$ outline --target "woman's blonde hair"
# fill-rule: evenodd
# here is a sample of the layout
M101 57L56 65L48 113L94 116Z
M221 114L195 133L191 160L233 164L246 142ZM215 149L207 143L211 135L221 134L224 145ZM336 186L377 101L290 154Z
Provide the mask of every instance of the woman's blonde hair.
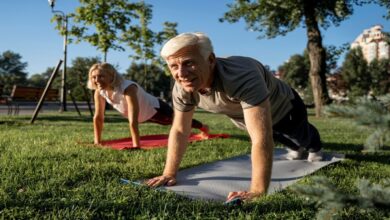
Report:
M181 49L188 46L193 46L195 45L199 47L199 51L204 59L208 59L208 58L213 51L213 47L210 39L204 33L198 32L194 32L196 33L183 33L171 39L167 42L165 44L162 49L160 53L164 60L166 61L168 57L174 54Z
M116 88L122 84L123 79L122 77L111 64L107 63L97 63L93 65L90 67L88 77L87 88L88 88L92 90L96 90L97 88L95 84L93 83L92 78L92 73L93 71L98 70L103 72L111 76L113 80L112 79L111 86L114 88Z

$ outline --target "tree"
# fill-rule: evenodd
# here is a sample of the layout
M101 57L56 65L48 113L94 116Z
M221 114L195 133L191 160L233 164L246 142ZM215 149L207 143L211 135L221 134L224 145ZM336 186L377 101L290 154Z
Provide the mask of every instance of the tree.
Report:
M72 19L74 24L69 31L69 35L76 37L76 43L82 41L86 41L99 50L104 54L104 61L106 61L109 49L118 50L125 50L120 44L120 36L129 29L133 20L138 19L138 15L134 12L140 4L135 3L130 3L125 0L79 0L81 5L82 6L76 8L75 13L71 13L67 16ZM57 29L61 30L61 16L54 15L53 20L57 21Z
M30 76L27 81L27 85L33 87L44 87L46 86L46 82L47 80L43 75L39 74L34 74Z
M130 67L128 68L124 77L134 81L141 85L145 85L145 87L149 88L148 91L151 94L158 97L162 91L165 97L170 100L170 83L171 77L164 74L164 70L160 68L160 67L156 65L152 65L145 67L146 64L142 64L132 63ZM144 69L147 69L151 72L147 74L144 73Z
M358 126L367 127L372 129L373 131L368 137L364 145L365 151L370 151L375 152L384 149L385 144L390 140L390 94L385 95L377 97L374 99L366 96L357 98L354 103L349 105L331 105L326 107L326 113L331 116L339 116L351 118Z
M0 55L0 84L4 84L4 93L10 93L14 84L24 84L26 81L27 72L26 74L25 69L27 66L27 62L23 62L21 61L22 57L18 54L9 50L4 52Z
M177 35L176 27L177 23L164 22L164 31L158 32L151 31L148 26L152 17L152 6L141 1L134 3L130 3L125 0L80 0L81 6L77 8L75 12L68 15L68 17L73 19L74 24L68 34L76 38L76 43L82 41L86 41L97 48L104 53L104 57L103 61L106 62L107 58L107 53L109 49L120 50L124 50L124 45L128 46L135 52L128 56L136 60L143 60L145 68L155 64L163 66L163 62L158 57L155 52L156 44L160 44L167 39ZM62 30L60 25L61 17L56 15L53 19L58 21L57 25L57 29ZM144 74L153 72L145 69ZM148 89L147 85L143 85L147 91ZM147 64L149 60L152 64Z
M135 12L139 15L140 19L140 25L131 27L125 34L122 41L127 42L127 45L134 50L135 54L130 56L132 58L136 61L142 60L143 64L145 77L143 79L140 83L144 88L145 90L149 91L149 84L146 79L151 78L146 74L157 74L153 71L150 71L148 68L155 65L163 67L165 62L160 58L158 54L155 50L156 48L156 44L161 44L165 41L177 35L177 23L165 22L163 31L159 32L155 32L149 29L148 26L150 24L152 17L152 6L147 4L140 2L140 6Z
M76 100L81 101L91 100L90 93L90 92L86 87L87 82L88 78L89 68L94 64L100 62L100 59L97 57L91 57L87 58L81 57L77 57L72 61L72 65L68 70L68 90L69 88L71 94Z
M305 197L306 201L313 204L314 203L319 209L315 218L319 220L340 219L345 219L347 218L341 214L347 209L355 209L362 213L363 211L367 213L373 212L377 212L376 208L387 210L390 206L390 179L388 178L383 180L383 184L372 183L366 179L358 179L356 182L357 193L346 193L342 190L337 189L337 185L333 182L336 182L323 176L318 177L313 177L313 182L311 185L303 184L299 184L292 186L293 191ZM360 218L355 216L352 219Z
M349 43L345 43L338 47L333 45L330 45L326 46L326 64L327 74L333 74L334 71L337 71L338 65L337 67L337 62L342 54L350 49L350 45Z
M135 54L131 55L131 57L136 60L143 60L146 64L146 60L154 59L156 56L154 51L155 39L155 33L147 27L151 23L152 15L152 5L146 4L142 1L139 6L135 11L135 12L140 19L140 25L135 25L129 28L123 37L122 41L127 43L128 46L134 50Z
M348 100L347 93L347 85L343 78L341 74L341 68L337 68L332 74L328 76L327 81L327 85L329 89L329 93L332 99L332 102L335 101L338 103L340 103Z
M279 71L282 71L283 73L282 79L292 87L298 90L302 90L306 88L308 83L308 76L310 65L306 64L304 56L303 56L299 54L295 54L289 58L287 62L286 62L281 66L279 67Z
M353 4L362 4L366 1L348 0L321 0L315 1L293 0L237 0L233 3L228 5L230 11L226 12L220 21L227 21L231 23L237 22L242 18L246 21L248 29L260 32L260 37L274 38L279 35L285 35L302 25L306 28L308 41L307 46L311 64L309 73L316 109L316 117L321 116L321 110L323 105L329 98L326 83L326 53L322 43L322 38L319 26L325 29L332 23L337 26L342 21L353 13Z
M367 95L369 91L371 82L370 78L370 74L368 72L368 65L366 60L364 59L362 51L360 47L349 50L347 54L345 59L342 65L341 74L344 81L346 82L349 93L350 98Z
M368 67L368 72L371 76L370 91L372 91L374 96L377 96L384 95L390 92L390 59L379 59L381 60L373 59L375 60L371 61Z
M304 102L308 106L313 106L313 97L311 91L311 87L308 81L309 76L310 64L308 54L305 49L304 55L296 54L291 56L283 65L279 67L279 71L281 74L281 79L287 83L299 93Z
M381 6L387 8L388 12L387 10L387 15L383 16L387 19L390 19L390 0L376 0L376 4L377 3Z

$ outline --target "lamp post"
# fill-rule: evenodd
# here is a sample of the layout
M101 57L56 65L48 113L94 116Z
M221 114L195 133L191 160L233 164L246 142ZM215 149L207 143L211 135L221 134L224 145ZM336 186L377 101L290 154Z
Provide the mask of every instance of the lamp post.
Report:
M55 0L48 0L50 6L52 11L52 13L60 15L62 20L63 20L63 25L62 27L64 31L63 53L64 56L63 61L63 70L61 80L61 94L60 101L61 103L59 112L67 111L66 96L66 78L67 58L67 45L68 25L68 19L67 15L63 12L58 10L54 10L55 2Z

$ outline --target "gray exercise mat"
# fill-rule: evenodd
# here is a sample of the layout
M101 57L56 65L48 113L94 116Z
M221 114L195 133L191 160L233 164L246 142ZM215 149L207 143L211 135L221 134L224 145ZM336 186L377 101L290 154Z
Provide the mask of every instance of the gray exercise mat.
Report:
M244 155L216 162L205 164L195 167L182 170L178 172L177 179L177 185L168 187L161 187L173 192L195 199L225 201L229 192L234 191L244 191L249 189L251 178L251 166L250 155ZM294 183L306 175L310 174L319 169L332 163L342 160L344 155L330 154L328 153L324 155L324 161L318 162L309 162L306 160L297 160L291 161L284 159L287 152L285 149L276 148L274 151L274 157L271 181L268 194L278 191Z

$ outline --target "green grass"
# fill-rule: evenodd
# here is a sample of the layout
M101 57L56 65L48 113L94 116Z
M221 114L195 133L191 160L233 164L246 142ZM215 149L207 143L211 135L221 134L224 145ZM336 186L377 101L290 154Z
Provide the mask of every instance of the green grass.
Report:
M173 193L167 193L121 184L119 178L135 180L151 177L162 173L167 149L120 151L86 146L84 143L93 141L93 129L91 120L88 116L80 117L73 113L51 114L47 113L39 116L33 125L29 124L30 116L0 116L0 219L152 219L308 219L314 219L317 207L298 194L289 189L268 196L239 208L229 208L218 202L209 202L195 201L177 196ZM324 144L324 150L346 154L346 160L326 167L300 181L299 184L310 184L313 176L326 176L344 193L358 193L355 183L358 179L365 178L374 183L380 183L385 179L390 177L390 153L388 149L374 154L361 154L362 144L370 131L357 128L349 120L337 118L324 118L320 119L310 118L311 122L319 128ZM197 111L195 117L209 125L212 132L230 133L232 137L228 139L218 139L190 144L180 168L185 168L238 155L250 153L250 143L246 134L238 129L224 116ZM104 139L120 138L128 136L128 123L116 113L108 113L103 134ZM341 214L348 219L377 219L390 218L389 209L363 210L350 207ZM142 124L140 128L142 134L168 133L170 127L151 124Z

